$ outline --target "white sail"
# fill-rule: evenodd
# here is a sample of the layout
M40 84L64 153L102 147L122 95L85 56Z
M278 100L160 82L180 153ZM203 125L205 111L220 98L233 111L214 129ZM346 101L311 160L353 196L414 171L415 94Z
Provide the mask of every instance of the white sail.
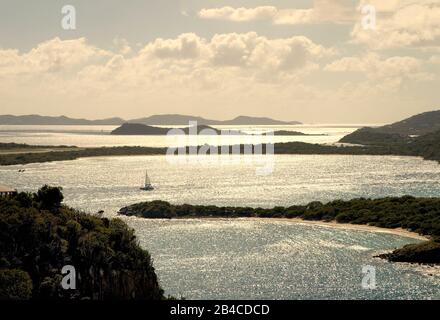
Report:
M142 190L149 191L154 189L154 188L151 183L150 178L149 178L147 170L146 169L145 178L145 185L140 188Z
M148 175L148 173L146 170L145 185L146 187L151 185L151 183L150 179Z

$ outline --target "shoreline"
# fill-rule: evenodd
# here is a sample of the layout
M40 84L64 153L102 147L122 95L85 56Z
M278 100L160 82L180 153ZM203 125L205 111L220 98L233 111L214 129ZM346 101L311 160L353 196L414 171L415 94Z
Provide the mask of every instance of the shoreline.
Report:
M297 224L314 225L325 227L358 231L364 231L369 232L390 234L407 237L423 241L427 241L431 240L428 236L424 236L412 231L401 228L395 228L395 229L379 227L367 225L340 223L333 221L328 221L304 220L300 218L275 218L253 217L238 217L234 218L222 217L216 218L207 216L205 217L181 217L169 219L161 219L151 218L151 219L133 216L133 217L141 219L153 220L198 220L196 219L214 221L223 220L256 221L269 221L288 222ZM128 217L128 216L122 215Z
M365 231L377 233L382 233L403 236L419 240L426 241L430 240L430 238L419 234L415 232L410 231L400 228L393 229L389 228L385 228L367 225L363 225L343 223L339 223L335 221L321 221L305 220L298 218L248 218L251 219L261 220L269 219L267 220L284 221L288 221L299 224L316 225L324 227L329 227L338 229L342 229L360 231Z

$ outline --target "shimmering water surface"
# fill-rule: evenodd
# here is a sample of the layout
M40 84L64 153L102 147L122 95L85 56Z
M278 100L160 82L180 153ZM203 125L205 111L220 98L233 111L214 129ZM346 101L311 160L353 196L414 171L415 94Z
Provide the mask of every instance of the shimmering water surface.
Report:
M150 251L162 285L168 294L194 299L199 298L215 298L336 299L404 299L440 299L438 269L427 269L404 264L394 264L372 257L378 253L418 241L413 239L396 235L302 224L281 220L234 219L206 220L150 220L131 217L121 217L134 228L142 246ZM135 202L157 199L180 203L267 207L359 197L376 197L409 195L420 196L440 196L440 167L438 163L411 157L379 156L335 156L283 155L258 161L252 156L227 156L209 157L208 161L192 156L182 157L180 163L170 163L165 156L108 157L18 166L0 167L0 184L12 186L20 190L33 191L44 184L61 185L64 189L66 204L90 212L105 210L105 215L114 217L119 208ZM376 267L377 287L374 291L361 288L363 274L361 268L367 265ZM156 189L150 193L139 190L146 168ZM273 173L263 176L256 175L256 169L267 164L273 165Z
M255 220L151 220L123 217L136 231L142 245L151 252L162 284L168 294L190 298L276 298L280 299L357 298L440 298L438 278L416 270L413 266L389 263L372 257L376 253L398 247L418 240L399 236L298 224L287 221ZM187 161L178 165L168 163L165 156L154 156L94 158L70 161L7 167L0 167L0 183L14 186L21 190L34 190L45 183L64 186L66 201L69 205L92 212L104 209L107 216L113 216L120 207L140 201L159 199L177 203L263 206L288 205L316 200L326 201L338 198L369 197L411 194L421 196L440 196L440 165L416 158L369 156L276 156L273 175L257 176L255 172L256 164L242 156L232 163L220 157L211 164ZM361 288L362 268L365 264L377 267L377 290L365 290ZM145 168L149 169L150 175L156 189L150 193L139 190ZM26 172L18 173L19 168L25 168Z
M386 234L348 230L278 221L256 220L214 220L151 221L131 218L129 223L142 228L143 232L139 233L142 244L149 248L153 256L162 284L171 294L192 299L371 299L439 299L440 277L428 276L409 265L392 264L377 258L372 258L374 254L393 247L399 247L415 240L407 238ZM367 290L362 288L362 269L366 266L376 267L376 290Z
M167 147L181 142L176 137L158 136L116 136L108 134L118 126L34 126L0 125L0 142L7 142L24 143L36 145L64 145L84 147L117 146L136 146ZM344 136L356 130L360 125L343 126L339 125L290 125L286 126L214 126L221 130L239 130L245 133L253 134L278 130L293 131L298 131L313 136L277 136L265 140L270 143L297 141L312 143L334 143L340 140ZM194 139L185 139L184 144L191 145L195 144L202 145L206 143L212 145L223 145L247 143L252 144L257 144L265 141L263 137L253 136L205 136L201 135ZM183 127L181 126L166 126L169 127Z

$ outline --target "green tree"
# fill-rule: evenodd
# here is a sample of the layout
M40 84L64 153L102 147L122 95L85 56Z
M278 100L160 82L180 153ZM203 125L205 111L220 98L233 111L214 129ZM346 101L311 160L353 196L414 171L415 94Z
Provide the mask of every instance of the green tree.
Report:
M64 198L62 191L62 187L53 187L46 185L43 186L43 187L39 189L35 195L35 198L37 202L39 202L42 209L54 209L60 207L61 204Z
M31 193L21 192L15 196L15 200L19 202L21 207L28 208L32 206L32 202L33 202Z
M23 300L30 299L32 294L32 281L28 273L24 271L16 269L5 269L0 271L0 299L14 299Z

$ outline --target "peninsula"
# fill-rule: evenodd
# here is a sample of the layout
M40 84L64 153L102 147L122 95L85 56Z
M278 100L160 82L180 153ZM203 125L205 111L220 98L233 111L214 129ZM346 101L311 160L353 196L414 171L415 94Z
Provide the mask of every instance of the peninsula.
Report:
M179 205L173 205L164 201L154 201L138 203L120 209L119 214L129 216L134 216L151 219L196 218L204 217L215 218L283 218L290 219L299 218L304 220L313 221L335 222L343 224L349 224L366 225L390 229L401 228L427 236L432 239L418 244L406 246L391 253L379 256L392 261L440 264L440 198L418 198L409 196L391 197L379 199L368 199L360 198L347 201L339 200L323 203L317 201L304 205L293 205L289 207L260 208L242 207L225 207L194 205L185 204Z

